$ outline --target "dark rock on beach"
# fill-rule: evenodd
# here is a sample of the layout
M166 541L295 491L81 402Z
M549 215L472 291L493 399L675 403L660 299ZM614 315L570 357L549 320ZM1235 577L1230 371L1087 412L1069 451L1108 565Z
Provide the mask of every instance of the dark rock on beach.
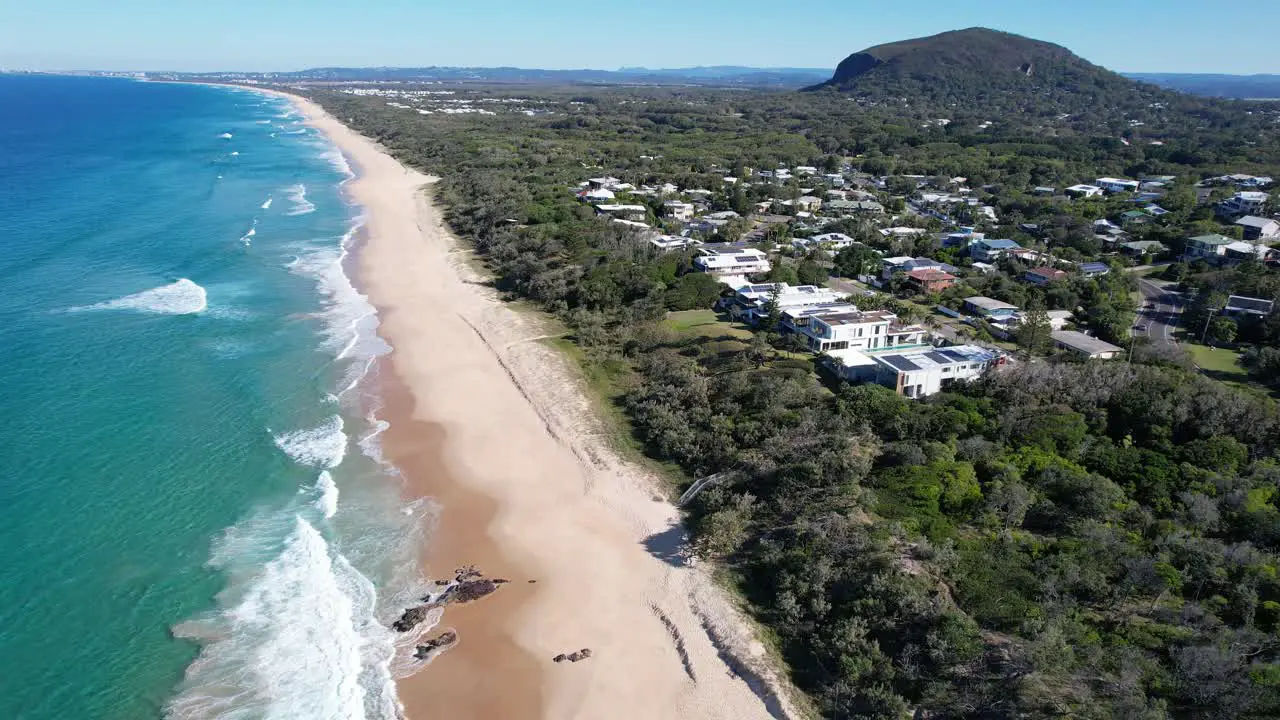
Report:
M398 632L408 632L424 621L432 606L428 605L422 605L405 610L401 617L391 626Z
M415 654L416 658L422 660L428 659L439 652L447 649L456 644L458 637L457 633L452 630L444 632L423 644L417 646Z

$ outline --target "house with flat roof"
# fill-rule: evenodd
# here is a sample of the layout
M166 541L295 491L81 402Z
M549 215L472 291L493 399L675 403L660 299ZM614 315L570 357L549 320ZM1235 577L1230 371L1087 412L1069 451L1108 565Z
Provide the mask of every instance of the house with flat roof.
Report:
M957 280L956 276L937 268L919 268L906 273L907 282L919 291L925 293L934 293L941 292L953 286Z
M1009 251L1022 248L1017 242L1009 239L994 239L980 238L972 241L969 246L970 257L975 260L985 262L993 262Z
M993 320L1006 319L1015 317L1019 310L1017 306L984 296L975 296L964 299L964 309L969 312L985 319Z
M1237 220L1233 223L1243 228L1245 240L1273 240L1280 237L1280 223L1273 219L1248 215Z
M1275 310L1275 300L1232 295L1228 299L1227 303L1221 312L1225 315L1236 317L1264 317L1270 315Z
M1051 337L1058 349L1072 352L1087 359L1111 359L1117 357L1124 352L1124 349L1078 331L1061 330L1051 333Z
M749 284L738 288L728 307L730 316L753 325L769 313L769 302L776 301L780 312L827 305L844 304L844 295L828 288L810 285L800 286L792 286L786 283L766 283L762 284Z
M997 350L970 345L946 347L920 347L907 349L866 352L854 349L830 351L826 353L842 378L855 382L874 382L893 389L899 394L911 398L922 398L944 390L956 383L977 379L991 368L1004 363L1004 355Z
M699 248L700 255L694 258L694 266L701 271L716 275L748 275L770 272L771 266L767 254L760 250L752 248L719 247L705 245Z
M1131 192L1138 191L1140 184L1137 180L1133 180L1105 177L1096 180L1095 185L1101 188L1108 193Z
M1066 280L1068 276L1066 272L1054 268L1046 267L1039 267L1026 271L1023 276L1024 280L1034 285L1042 287L1055 282Z
M883 310L860 312L855 310L815 315L811 317L807 326L797 328L797 332L803 335L807 346L813 351L819 353L835 350L853 349L872 350L918 346L926 342L926 330L920 326L901 324L895 314Z
M686 222L694 219L695 206L691 203L680 201L672 200L663 202L664 213L666 216L682 222Z
M793 246L799 249L804 249L817 247L829 251L836 252L860 243L849 236L839 232L831 232L804 238L795 238L792 242Z
M666 252L699 246L703 243L690 237L667 235L658 235L647 238L647 242L662 251Z
M1065 193L1073 197L1080 198L1091 198L1101 196L1104 192L1103 188L1094 185L1080 184L1066 188Z

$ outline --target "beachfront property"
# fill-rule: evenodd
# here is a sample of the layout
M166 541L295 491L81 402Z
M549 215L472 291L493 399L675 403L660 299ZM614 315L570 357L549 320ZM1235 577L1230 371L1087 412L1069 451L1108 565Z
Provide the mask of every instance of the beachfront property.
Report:
M1139 188L1140 184L1137 180L1132 180L1104 177L1096 180L1095 185L1107 193L1132 192L1136 192Z
M827 352L828 364L841 378L853 382L873 382L894 389L898 394L911 398L922 398L943 391L955 383L977 379L993 367L1003 364L1005 355L996 350L970 345L935 348L930 346L874 352L865 352L855 349L833 350Z
M1038 267L1027 271L1023 275L1023 280L1039 287L1043 287L1055 282L1066 280L1068 276L1066 272L1054 268L1046 267Z
M895 314L887 311L872 311L860 312L855 309L814 315L808 318L808 324L795 328L804 338L807 346L814 352L827 352L833 350L857 349L872 350L918 346L926 342L926 330L921 326L901 324Z
M1017 306L984 296L973 296L964 299L964 309L974 315L992 321L1008 320L1014 318L1020 310Z
M698 248L700 254L693 261L696 268L703 272L719 276L740 276L767 273L771 270L772 266L765 252L753 248L717 245L705 245Z
M1017 242L1007 239L992 239L980 238L972 241L969 246L969 255L973 260L991 263L997 260L1006 253L1021 248Z
M1221 314L1234 317L1266 317L1275 311L1275 301L1266 299L1232 295L1228 299L1226 305L1221 312Z
M1123 353L1124 349L1078 331L1061 330L1050 333L1057 349L1074 353L1086 359L1113 359Z
M1094 185L1080 184L1066 188L1065 192L1072 197L1081 198L1089 198L1098 197L1104 194L1103 188Z
M1280 223L1273 219L1248 215L1235 221L1235 225L1243 227L1244 240L1260 240L1269 241L1280 238Z
M789 315L792 320L799 318L807 319L808 315L796 312L803 309L825 307L835 312L852 306L847 305L842 294L828 288L809 285L803 286L792 286L787 283L748 284L737 289L732 299L728 301L727 308L730 316L752 325L756 324L768 314L770 302L776 302L779 312Z

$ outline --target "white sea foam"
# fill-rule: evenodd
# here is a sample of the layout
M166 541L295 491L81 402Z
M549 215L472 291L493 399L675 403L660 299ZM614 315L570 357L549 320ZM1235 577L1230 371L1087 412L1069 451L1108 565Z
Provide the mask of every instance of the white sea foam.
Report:
M229 132L225 132L221 134L220 133L219 138L224 139L232 139L233 135L233 134Z
M239 151L234 151L229 154L232 156L238 156L240 155Z
M116 299L91 305L71 308L72 312L115 310L121 310L161 314L191 314L203 312L207 307L207 294L205 289L189 279L183 278L173 283Z
M252 239L256 234L257 218L253 219L250 227L240 238L240 242L246 246L250 246Z
M316 207L313 203L309 202L306 197L306 186L302 184L297 184L286 188L285 192L288 198L293 205L286 214L292 216L307 214L315 211Z
M268 119L261 119L263 120L258 120L257 119L256 124L264 124L268 125L272 123L272 120Z
M259 208L265 210L270 208L272 204L273 200L273 196L268 196L268 198L264 201Z
M354 177L354 174L345 156L340 150L335 147L331 147L322 154L322 157L330 163L336 170L349 178Z
M319 476L316 488L319 494L316 505L321 511L326 519L330 519L337 513L339 496L339 490L329 471L322 471Z
M189 667L180 693L167 707L167 716L176 720L216 717L235 718L385 720L400 716L389 666L395 651L395 637L375 616L377 597L372 583L327 543L323 535L300 512L255 519L231 529L214 549L211 565L229 574L229 588L220 595L218 613L174 627L174 635L202 642L200 657Z
M335 415L317 427L284 433L274 437L275 444L292 459L300 464L323 468L333 468L341 464L346 452L348 439L343 429L344 423L341 416Z

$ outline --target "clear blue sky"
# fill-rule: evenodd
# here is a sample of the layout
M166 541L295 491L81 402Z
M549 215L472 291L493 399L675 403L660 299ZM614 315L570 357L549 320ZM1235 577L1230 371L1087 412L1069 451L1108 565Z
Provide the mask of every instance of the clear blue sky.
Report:
M1104 0L647 0L634 2L537 0L189 0L0 0L0 67L46 69L284 70L320 66L410 66L443 65L613 69L622 66L673 67L723 64L761 66L832 67L847 54L878 43L981 25L1064 44L1089 60L1120 71L1280 73L1280 54L1272 49L1280 22L1280 2L1265 0L1226 14L1205 0L1166 0L1144 3Z

